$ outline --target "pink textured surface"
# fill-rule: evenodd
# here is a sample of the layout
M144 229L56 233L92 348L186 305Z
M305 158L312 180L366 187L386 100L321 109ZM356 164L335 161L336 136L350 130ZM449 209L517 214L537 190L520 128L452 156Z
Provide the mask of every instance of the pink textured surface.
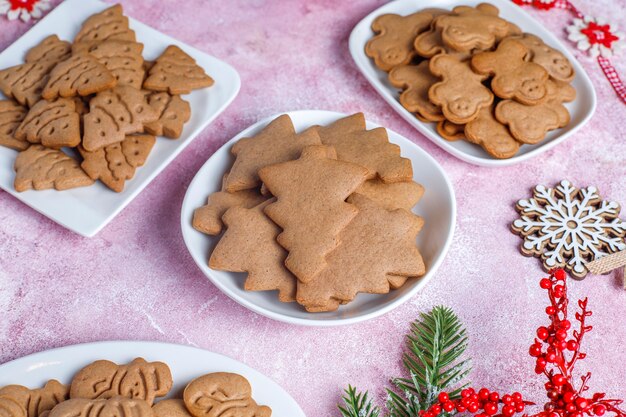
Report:
M84 239L62 228L0 191L0 363L49 348L90 341L124 339L156 340L195 345L236 358L265 373L287 389L310 417L335 416L341 389L350 383L371 391L381 401L384 396L383 388L390 377L402 375L400 362L404 335L419 312L441 303L454 308L467 325L474 368L472 379L477 385L524 392L528 399L543 403L543 381L533 375L532 362L526 352L535 328L544 321L544 294L536 285L542 274L538 261L518 255L519 238L508 232L509 223L515 218L514 201L529 195L535 184L553 185L564 177L581 186L596 185L605 197L626 204L626 139L623 126L626 110L608 84L596 62L576 53L593 80L600 101L596 115L579 133L555 149L522 165L495 170L467 165L444 152L414 130L388 107L358 72L349 55L346 41L352 28L361 18L384 2L377 0L348 1L194 0L184 2L122 1L129 15L234 65L242 75L242 89L236 101L183 152L140 196L94 239ZM275 322L245 310L217 290L198 270L184 246L179 225L179 212L185 190L197 170L216 149L242 129L261 118L277 112L313 108L350 112L364 111L367 117L406 136L432 154L443 166L454 184L458 202L458 226L449 255L433 280L419 295L384 317L356 326L327 329L303 328ZM594 329L584 345L589 358L578 367L593 370L592 387L615 397L626 397L626 291L620 289L621 274L571 282L571 297L590 296ZM597 0L579 7L617 20L622 28L626 26L626 0ZM31 26L0 17L0 48L5 48ZM531 13L563 39L563 28L570 17L565 11ZM621 75L626 76L625 60L613 59Z

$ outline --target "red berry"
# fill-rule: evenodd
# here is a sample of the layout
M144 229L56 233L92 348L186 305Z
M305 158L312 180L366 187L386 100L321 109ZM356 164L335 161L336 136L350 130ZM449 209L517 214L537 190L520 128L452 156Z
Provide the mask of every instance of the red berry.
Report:
M547 392L547 397L551 399L551 400L555 400L559 398L560 395L559 392L555 389Z
M565 410L569 413L575 412L576 411L576 407L573 403L569 403L565 406Z
M530 346L529 351L529 355L533 357L537 357L541 355L542 350L541 349L541 345L539 344L534 344Z
M441 406L437 404L436 404L432 406L430 410L435 416L439 415L441 412Z
M571 403L574 399L575 395L573 392L569 392L569 391L563 394L563 401L566 403Z
M558 387L564 385L566 381L566 378L561 374L557 374L552 377L552 383L556 386Z
M515 407L517 412L523 412L525 408L525 404L522 402L518 402Z
M477 403L472 403L467 406L467 411L469 411L471 413L475 413L479 408Z
M491 416L496 414L498 409L498 408L496 404L492 402L486 402L483 407L485 411L485 413Z
M584 410L588 407L589 403L588 402L585 398L580 397L578 398L577 398L575 402L578 409L580 410Z
M542 326L537 329L537 335L540 340L545 340L548 338L549 334L548 330L546 327Z
M544 278L540 280L540 287L544 289L548 289L551 288L552 284L551 280L547 278Z
M522 395L518 392L514 392L512 395L513 400L516 402L521 402L522 400Z
M557 269L554 273L555 278L558 280L565 281L566 277L566 274L564 270L562 269Z
M450 401L446 401L445 403L444 401L442 408L443 406L444 411L449 412L453 411L455 408L455 407L454 403Z
M505 394L502 398L502 402L505 404L509 404L513 402L513 399L511 395L507 394Z
M573 412L575 413L569 413L568 416L571 417L582 417L582 414L578 412Z
M574 351L578 349L579 345L575 340L571 340L567 342L567 349L571 351Z
M560 297L564 294L565 288L563 285L556 285L554 288L555 296ZM562 295L557 295L557 293L559 293Z
M464 398L468 397L472 394L471 393L469 389L463 389L461 392L461 397Z
M440 392L438 396L438 398L439 402L444 403L449 401L449 395L445 392Z
M514 407L510 405L505 405L502 410L502 415L505 417L510 417L514 415L515 413L515 407Z
M566 339L567 337L567 332L564 330L558 330L555 335L557 340L560 341L562 341Z
M545 310L546 314L551 315L555 315L556 313L556 308L553 306L547 306Z
M488 389L484 388L483 388L479 390L478 395L481 400L487 400L489 397L490 392Z
M558 413L554 412L552 412L547 416L550 417L561 417Z
M545 360L550 363L552 363L556 362L557 356L555 353L547 353L545 356Z
M600 404L599 404L594 407L593 411L596 416L600 416L604 415L606 411L606 407L604 405Z
M456 408L457 412L462 413L466 411L466 407L462 406L464 405L458 404L457 404Z
M560 329L566 330L566 331L570 329L571 327L571 322L568 320L562 320L559 325Z
M489 401L496 403L499 401L500 397L498 393L496 392L492 392L489 396Z

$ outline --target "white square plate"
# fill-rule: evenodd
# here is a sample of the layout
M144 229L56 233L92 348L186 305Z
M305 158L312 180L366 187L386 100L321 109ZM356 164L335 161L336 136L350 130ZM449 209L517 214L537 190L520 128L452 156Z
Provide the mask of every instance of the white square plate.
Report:
M357 66L373 87L404 119L437 145L460 159L473 164L492 167L509 165L521 162L545 152L560 143L580 129L592 117L596 107L596 94L590 79L580 64L565 46L551 33L518 6L509 0L439 0L430 2L426 5L420 0L396 0L376 9L357 24L350 35L349 46L351 54ZM500 16L518 25L522 30L539 36L547 44L561 51L572 64L576 72L576 76L572 84L578 93L574 102L566 104L571 116L571 121L566 127L549 132L543 141L535 145L523 145L514 157L507 159L496 159L487 154L481 147L462 140L452 142L444 139L437 133L434 123L423 123L403 107L398 100L399 91L388 82L387 73L378 69L364 51L366 43L374 34L371 28L372 21L380 15L389 13L408 15L429 6L449 10L459 5L474 6L482 2L491 3L500 9Z
M99 182L92 186L59 192L54 190L17 192L13 188L14 175L13 165L17 152L0 146L0 187L34 209L67 228L86 237L92 237L107 224L127 205L213 120L232 102L241 87L238 73L229 65L209 55L159 32L129 17L131 27L136 33L138 41L144 44L144 59L155 60L169 44L175 44L194 58L216 82L211 88L194 91L184 97L191 104L192 114L179 139L175 140L159 137L145 165L137 170L134 178L126 183L123 193L115 193ZM27 51L49 35L56 34L63 40L72 41L86 18L111 6L96 0L66 0L50 13L18 40L0 54L0 69L22 63Z
M389 141L400 146L402 155L412 161L414 180L424 186L426 192L413 211L424 218L425 223L416 241L426 266L426 273L423 277L411 279L399 289L383 295L359 294L354 301L334 312L318 313L309 313L295 303L280 303L275 291L253 292L243 290L245 274L214 270L208 267L208 256L221 237L204 235L192 227L193 211L204 204L209 194L220 189L222 176L232 166L231 146L242 137L253 136L279 115L274 115L258 122L240 133L215 152L197 173L187 190L181 212L181 224L184 241L194 260L205 275L221 290L238 303L258 313L277 320L295 324L317 326L332 326L359 322L382 315L410 299L432 278L447 253L455 229L456 205L453 188L442 168L429 154L407 139L387 128ZM347 115L334 112L314 110L288 112L297 132L314 125L327 125ZM380 126L367 122L368 130Z
M127 363L138 357L142 357L148 361L161 361L167 364L171 371L174 383L168 397L180 396L186 384L196 377L215 372L228 372L240 374L250 381L253 397L259 404L269 406L274 416L305 417L305 414L289 394L272 380L246 365L228 357L194 347L155 342L114 341L74 345L42 352L31 355L0 365L0 386L18 384L33 388L41 387L50 379L56 379L65 384L69 384L77 371L96 360L104 359L119 363Z

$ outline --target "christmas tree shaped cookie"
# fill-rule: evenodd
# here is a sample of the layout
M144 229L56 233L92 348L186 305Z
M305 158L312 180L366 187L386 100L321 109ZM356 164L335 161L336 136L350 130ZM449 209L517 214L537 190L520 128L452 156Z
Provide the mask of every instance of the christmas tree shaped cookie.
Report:
M39 145L32 145L27 149L19 153L15 161L14 167L16 172L16 176L14 182L14 187L17 192L22 192L30 189L41 190L54 188L57 190L64 190L79 187L87 186L93 184L93 180L82 170L77 161L59 150L50 149Z
M261 184L258 173L260 169L266 166L296 159L301 155L303 149L308 146L321 144L319 136L315 129L309 129L297 135L289 115L282 115L271 122L260 132L255 136L241 139L233 146L231 152L237 157L227 178L225 186L226 191L233 192L245 189L255 188Z
M190 104L179 96L172 96L168 93L164 92L152 93L148 98L148 102L157 112L159 116L157 120L153 122L145 124L145 129L148 133L159 136L164 136L174 139L179 138L182 133L184 125L191 117L191 109Z
M368 170L352 163L333 159L334 148L323 146L312 146L304 149L300 159L269 166L261 169L259 175L273 196L277 196L277 201L265 207L265 213L284 230L276 239L289 253L284 265L303 282L310 282L326 265L325 256L339 245L338 235L356 215L358 210L354 205L345 202L346 198L367 179Z
M417 277L425 274L425 267L421 255L416 246L416 237L423 224L423 219L404 210L389 211L363 196L356 194L347 199L358 208L358 213L352 222L346 226L340 235L341 244L325 258L328 266L310 282L298 282L297 299L307 310L315 312L336 310L341 302L351 301L359 292L380 294L387 293L393 288L397 288L404 284L408 277Z
M276 238L281 230L275 223L264 214L263 209L273 201L269 200L252 208L236 207L228 209L222 219L228 228L215 248L209 260L209 266L214 269L236 272L248 272L244 288L249 291L264 291L279 290L279 300L283 302L291 302L295 300L296 278L285 268L284 263L287 253L284 248L277 243Z
M141 89L145 74L142 55L143 45L136 42L129 42L109 40L104 42L93 45L87 49L88 53L93 56L110 71L117 81L117 85L129 85L138 89Z
M30 49L26 55L25 60L26 63L42 61L43 60L48 61L52 61L56 63L60 62L68 58L71 54L71 44L68 42L60 40L57 35L50 35L43 40L40 44Z
M32 107L21 124L15 132L15 138L19 140L26 140L31 143L39 143L46 147L54 148L67 147L75 147L81 142L80 122L80 118L78 114L75 110L75 101L72 99L59 99L53 102L42 100Z
M126 135L143 131L145 123L154 122L158 117L156 112L147 102L144 93L134 88L127 86L120 86L113 89L99 93L90 101L90 112L84 116L84 133L82 145L84 149L91 152L108 145L123 141Z
M109 70L94 57L87 53L79 53L56 65L50 73L50 77L42 93L42 97L48 100L53 100L59 96L64 97L72 97L77 95L84 96L100 92L111 88L115 86L116 80Z
M100 43L109 40L128 41L135 42L135 34L129 27L128 18L123 15L123 9L121 5L117 4L107 9L100 13L90 16L83 24L79 32L74 39L74 50L83 48L85 44Z
M143 166L156 140L154 136L148 135L134 135L132 136L127 136L123 141L109 145L92 152L85 151L83 148L79 148L80 152L84 159L81 166L86 173L94 180L100 180L108 187L114 191L119 192L123 191L126 180L133 179L137 167Z
M204 69L197 65L194 59L176 46L170 45L156 61L154 65L150 69L148 77L144 83L144 88L156 91L168 91L171 95L187 94L196 89L208 87L214 83L213 79L205 73Z
M16 150L25 150L30 144L24 140L19 140L15 138L14 133L21 123L27 113L27 109L20 105L10 100L0 100L0 145Z
M371 179L377 176L385 182L409 181L413 175L411 161L400 156L400 149L397 145L389 143L386 130L382 127L366 131L365 120L363 113L358 113L339 120L327 127L319 127L318 132L323 144L334 147L339 160L351 162L367 168L368 172L367 177Z

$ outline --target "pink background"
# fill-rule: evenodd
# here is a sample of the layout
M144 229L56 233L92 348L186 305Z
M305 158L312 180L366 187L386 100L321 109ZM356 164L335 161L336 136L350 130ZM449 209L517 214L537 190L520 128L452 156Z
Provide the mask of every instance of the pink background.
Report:
M520 239L509 232L509 224L516 216L514 201L528 196L535 184L553 185L564 177L581 186L596 185L605 197L626 204L626 152L624 127L626 112L595 61L576 53L594 82L600 104L594 117L580 132L555 149L528 162L495 170L468 165L447 154L408 125L376 94L356 68L348 52L347 39L352 28L361 18L385 2L376 0L340 1L216 0L212 1L161 2L153 1L121 1L129 15L234 65L242 77L242 90L233 104L213 123L107 227L93 239L84 239L66 230L0 191L0 363L45 349L83 342L122 339L158 340L198 346L239 359L278 381L311 417L337 416L336 406L342 389L350 383L371 391L380 402L389 378L403 375L400 362L405 332L419 313L441 303L453 307L467 325L474 368L473 383L506 391L519 390L535 402L544 403L543 380L534 375L532 359L526 353L536 327L544 322L545 298L537 283L543 274L537 260L519 255ZM179 215L185 189L198 169L215 150L241 130L269 114L296 109L325 109L346 112L364 111L367 117L411 139L440 161L454 184L458 205L457 229L448 257L427 287L410 301L382 318L354 326L327 329L307 328L279 323L252 313L226 297L204 277L187 252L180 232ZM621 289L621 273L571 283L571 297L590 296L594 329L583 346L588 355L577 371L593 370L592 388L616 397L626 397L626 291ZM626 0L596 0L592 3L578 2L582 9L616 19L622 28L626 27ZM537 12L530 12L561 38L570 17L565 11ZM32 25L0 19L0 49L9 45ZM612 60L626 78L624 58Z

